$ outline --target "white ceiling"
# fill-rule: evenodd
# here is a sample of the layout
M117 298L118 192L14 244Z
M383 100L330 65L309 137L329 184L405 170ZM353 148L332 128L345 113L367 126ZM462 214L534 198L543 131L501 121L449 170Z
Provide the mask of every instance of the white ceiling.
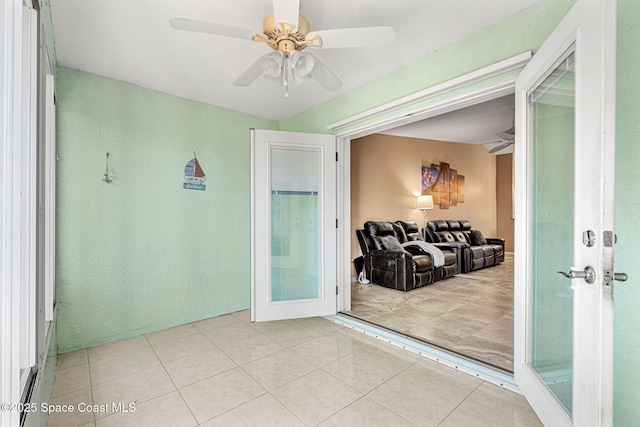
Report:
M514 94L503 97L444 114L421 121L395 128L381 133L391 135L432 140L473 144L484 144L489 150L504 143L496 134L512 127L513 123L514 103ZM512 145L496 153L497 154L513 153L513 145Z
M263 17L272 12L271 0L50 0L57 64L190 99L273 120L283 120L397 69L425 55L522 10L539 0L495 0L487 1L465 0L349 0L301 1L300 11L310 21L312 30L389 25L396 30L395 42L391 46L324 50L314 48L313 54L332 70L345 84L336 92L327 92L313 80L293 88L289 97L285 99L283 89L264 79L259 79L247 88L233 86L233 81L262 55L271 51L262 43L176 30L169 26L170 17L180 17L212 22L261 32Z

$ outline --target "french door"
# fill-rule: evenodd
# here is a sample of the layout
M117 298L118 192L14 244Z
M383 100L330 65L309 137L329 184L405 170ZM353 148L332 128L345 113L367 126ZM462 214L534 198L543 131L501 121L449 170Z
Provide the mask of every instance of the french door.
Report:
M615 0L577 0L576 4L525 68L516 81L516 126L521 147L516 152L517 188L521 189L515 208L520 222L516 232L517 250L515 298L515 380L545 425L603 426L612 424L613 396L612 390L613 338L613 279L622 277L613 273L615 233L613 229L615 153Z
M252 288L251 321L259 321L318 316L336 314L336 222L336 141L335 136L263 130L252 130L251 144L252 168L252 211L251 276Z

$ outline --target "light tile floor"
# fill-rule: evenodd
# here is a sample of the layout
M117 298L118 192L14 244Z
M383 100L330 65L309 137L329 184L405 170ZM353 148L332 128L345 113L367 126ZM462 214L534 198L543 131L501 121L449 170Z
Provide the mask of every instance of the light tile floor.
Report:
M405 292L370 284L364 285L356 282L352 284L352 310L348 313L353 316L492 365L513 373L513 254L507 254L504 263L465 274L460 274L424 287Z
M539 420L522 396L321 318L251 324L248 311L242 311L95 347L60 355L50 405L72 405L76 409L73 413L52 412L48 426L315 426L541 426ZM121 403L126 408L133 403L134 412L115 412L113 405ZM82 412L77 409L92 406L109 412Z

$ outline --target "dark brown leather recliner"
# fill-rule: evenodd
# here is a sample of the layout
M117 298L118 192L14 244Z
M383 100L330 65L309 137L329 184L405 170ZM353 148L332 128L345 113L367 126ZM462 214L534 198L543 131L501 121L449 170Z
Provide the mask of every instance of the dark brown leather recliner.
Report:
M364 276L371 282L384 287L405 291L424 286L433 282L433 273L434 269L431 257L424 255L415 256L401 248L392 247L393 241L389 237L393 238L399 242L398 226L390 222L378 221L365 222L364 229L355 230L362 251L364 264Z
M445 266L436 268L432 256L415 246L402 247L401 244L408 241L406 234L400 225L384 221L369 221L364 224L364 229L355 230L363 255L363 270L366 278L377 285L399 290L406 291L427 285L443 277L453 271L457 272L457 258L454 253L445 251Z
M504 261L504 239L496 238L485 238L480 231L472 229L470 221L466 220L459 220L455 221L447 220L435 220L427 222L427 226L423 230L423 234L426 241L435 242L446 242L460 245L463 253L462 272L465 273L498 264Z

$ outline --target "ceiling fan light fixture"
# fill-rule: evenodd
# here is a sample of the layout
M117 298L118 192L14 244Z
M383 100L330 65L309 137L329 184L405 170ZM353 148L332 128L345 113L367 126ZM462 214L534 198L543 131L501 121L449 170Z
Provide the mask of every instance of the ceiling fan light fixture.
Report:
M271 78L276 79L281 76L283 67L283 57L279 50L268 55L262 57L260 64L266 78Z
M292 69L294 76L301 79L310 78L311 71L313 70L315 63L314 57L307 53L303 53L295 52L291 57Z

